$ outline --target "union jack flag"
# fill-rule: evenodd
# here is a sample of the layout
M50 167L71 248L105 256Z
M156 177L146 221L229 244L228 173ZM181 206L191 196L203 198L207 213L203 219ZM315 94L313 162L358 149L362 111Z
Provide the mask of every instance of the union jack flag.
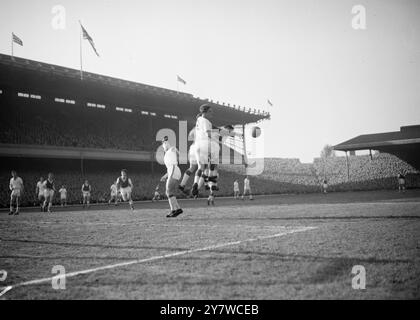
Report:
M92 47L96 55L99 57L99 55L96 49L94 42L92 38L85 29L82 25L81 23L80 23L83 35L83 39L84 39L88 40Z

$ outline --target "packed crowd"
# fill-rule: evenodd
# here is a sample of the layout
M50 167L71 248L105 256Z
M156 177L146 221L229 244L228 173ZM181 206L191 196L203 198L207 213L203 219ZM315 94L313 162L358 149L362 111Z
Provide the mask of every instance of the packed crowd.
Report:
M298 193L315 192L318 186L316 177L311 164L306 164L302 163L297 159L269 158L264 158L264 169L262 173L252 178L253 184L253 191L257 194L291 193ZM231 175L238 177L240 181L245 177L246 173L244 166L230 165L221 165L221 170L223 171L223 175L220 179L222 180Z
M250 177L253 194L300 193L319 192L325 179L327 182L329 191L365 190L382 189L394 189L398 187L397 178L399 174L404 174L407 188L420 188L420 172L395 156L387 154L376 154L371 161L370 156L353 156L349 158L350 168L350 180L347 180L347 166L345 157L332 157L325 159L315 159L314 164L304 164L296 159L265 159L263 174ZM103 203L108 201L110 197L110 187L119 175L119 171L114 169L94 170L89 170L82 175L80 170L64 168L54 172L57 191L63 184L67 187L69 204L80 204L82 199L81 187L85 179L89 180L92 187L92 203ZM159 186L160 195L164 195L164 184L159 182L163 171L163 166L154 173L144 169L131 170L129 175L134 184L133 195L133 200L150 200L154 196L155 188ZM219 172L219 196L233 196L233 182L238 179L240 186L243 191L243 181L246 175L244 167L235 165L221 165ZM36 184L41 176L45 178L47 173L36 170L27 170L17 172L24 182L25 190L22 200L22 204L27 206L36 204L37 195L35 191ZM8 187L11 172L2 168L0 175L0 198L2 207L7 207L10 195ZM57 194L56 203L60 200Z
M420 172L415 169L410 165L393 155L384 153L373 154L372 160L369 155L357 156L350 156L348 160L349 162L349 178L347 174L347 161L345 157L338 157L318 158L314 160L313 167L319 183L323 180L326 179L331 190L339 191L354 190L395 189L397 176L401 174L405 176L407 186L413 188L420 187Z
M34 106L23 104L12 108L2 107L0 111L0 143L39 145L87 148L138 150L150 149L151 134L149 126L139 117L134 122L131 114L120 112L115 116L100 110L94 110L87 108L80 108L75 113L72 105L58 105L53 108L43 105Z

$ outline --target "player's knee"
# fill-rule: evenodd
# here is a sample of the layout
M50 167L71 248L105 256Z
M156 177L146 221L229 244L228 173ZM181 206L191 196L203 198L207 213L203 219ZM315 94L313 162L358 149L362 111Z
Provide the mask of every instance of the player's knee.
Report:
M201 169L198 169L196 173L196 176L202 176L203 172Z

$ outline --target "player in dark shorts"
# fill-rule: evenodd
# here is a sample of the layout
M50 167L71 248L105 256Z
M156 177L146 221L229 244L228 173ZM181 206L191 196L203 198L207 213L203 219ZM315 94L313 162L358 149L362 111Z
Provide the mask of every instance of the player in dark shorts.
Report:
M54 176L51 172L50 174L49 172L47 180L45 180L43 185L44 189L44 202L42 208L44 212L47 211L51 214L51 209L55 191L56 191L54 181Z
M406 180L405 182L405 177L401 172L398 176L398 188L399 192L405 192L406 186L405 187Z
M83 201L83 207L89 208L91 195L91 185L90 185L88 180L85 180L84 184L83 184L81 189L82 193Z
M117 187L120 193L122 201L126 202L128 200L131 210L135 210L134 209L133 203L131 195L132 194L133 184L131 180L128 176L127 171L128 170L125 169L121 170L121 176L116 180Z

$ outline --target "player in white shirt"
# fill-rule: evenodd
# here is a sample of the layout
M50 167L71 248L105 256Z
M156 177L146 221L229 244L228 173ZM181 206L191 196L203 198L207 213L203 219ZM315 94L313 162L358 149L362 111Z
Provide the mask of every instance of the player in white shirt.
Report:
M235 180L233 186L234 191L234 195L235 199L238 199L240 195L239 183L238 180Z
M200 116L197 118L195 130L195 142L194 140L196 159L198 165L191 194L194 196L198 196L198 191L206 181L208 182L212 181L211 192L212 197L212 192L217 190L217 165L219 162L219 151L220 149L219 144L215 137L216 132L213 130L213 126L210 120L213 116L213 112L209 104L200 105ZM206 169L210 169L207 176L205 172Z
M18 215L19 213L19 200L23 192L24 187L23 186L23 180L19 177L17 176L17 172L13 170L14 171L11 171L12 178L10 180L9 184L9 188L11 192L10 201L10 210L9 215L14 215L12 214ZM13 212L13 205L15 202L16 206L15 212Z
M81 188L82 195L83 201L83 207L89 208L91 195L91 190L92 190L88 180L85 180L85 181Z
M214 127L210 121L214 115L211 106L206 103L200 107L200 114L202 115L197 118L195 130L195 142L196 160L198 165L198 169L195 176L194 183L191 193L194 197L198 195L198 191L205 182L208 182L208 188L210 191L210 195L208 199L208 204L214 204L214 192L219 189L217 184L218 176L219 153L220 149L220 137L225 136L241 135L235 133L232 126L219 127Z
M196 154L195 143L193 142L190 147L188 153L189 168L186 170L178 187L182 192L188 194L188 192L185 188L186 185L191 175L195 173L198 167L197 161L196 158ZM190 132L188 136L189 141L193 140L194 142L195 138L195 128L193 128ZM197 118L202 115L198 114Z
M167 216L169 218L176 217L184 212L183 211L178 203L175 195L179 181L181 177L181 172L178 166L178 151L175 147L171 146L168 140L168 136L165 136L162 141L162 146L165 153L164 158L164 163L167 169L167 172L161 179L162 182L166 180L166 193L170 207L171 211Z
M121 172L121 176L116 180L117 188L121 195L122 201L128 201L130 206L131 210L134 210L133 202L131 196L133 188L133 184L130 178L128 177L126 169L122 169Z
M327 194L328 190L328 183L326 179L324 179L322 185L322 190L324 194Z
M244 198L248 193L250 201L251 200L253 200L253 198L251 189L250 185L250 181L247 175L244 180L244 192L242 196L242 200L244 200Z
M62 186L59 190L58 192L60 193L60 198L61 206L66 206L67 204L67 190L65 186L66 185L62 185Z
M41 176L38 182L37 181L36 190L36 195L38 199L39 203L42 209L42 205L44 201L44 189L43 185L44 183L44 178L42 177Z
M117 205L118 203L118 190L116 182L115 182L111 185L110 190L110 197L109 204L114 201L114 204Z

